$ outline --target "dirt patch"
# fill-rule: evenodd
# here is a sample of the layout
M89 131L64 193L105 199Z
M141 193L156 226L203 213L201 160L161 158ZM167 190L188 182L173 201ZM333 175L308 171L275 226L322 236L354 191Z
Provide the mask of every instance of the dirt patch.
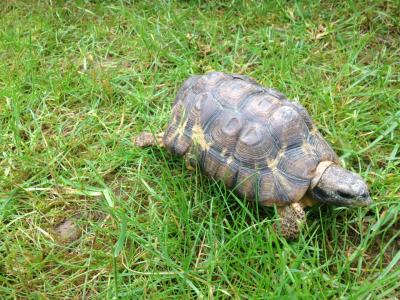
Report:
M81 231L77 224L72 220L67 219L61 223L56 226L55 230L57 237L57 239L61 242L66 243L70 243L76 240L80 237L81 233Z

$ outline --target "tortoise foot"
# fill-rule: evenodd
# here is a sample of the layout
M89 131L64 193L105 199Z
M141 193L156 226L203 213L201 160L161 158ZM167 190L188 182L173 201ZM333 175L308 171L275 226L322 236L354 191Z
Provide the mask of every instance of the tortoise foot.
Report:
M284 238L288 240L292 240L297 239L301 230L302 226L305 222L305 213L301 204L297 203L290 204L292 205L277 208L280 218L278 226L278 232L280 232Z
M143 132L136 136L134 140L134 144L138 147L146 147L159 145L157 146L163 146L162 138L163 134L164 133L160 133L156 135L151 134L153 133L147 132Z

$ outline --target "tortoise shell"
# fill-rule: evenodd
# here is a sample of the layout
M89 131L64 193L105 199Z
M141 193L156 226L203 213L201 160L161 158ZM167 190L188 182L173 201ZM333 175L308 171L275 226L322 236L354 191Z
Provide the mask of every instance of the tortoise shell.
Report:
M164 134L163 140L165 147L175 154L185 156L192 167L198 166L209 176L222 181L241 196L258 201L263 205L286 205L300 200L305 194L315 173L317 165L324 160L338 162L338 157L314 126L306 110L300 105L290 101L281 93L273 89L263 87L252 79L241 75L230 75L219 72L213 72L202 76L194 76L185 81L178 93L173 106L172 118Z

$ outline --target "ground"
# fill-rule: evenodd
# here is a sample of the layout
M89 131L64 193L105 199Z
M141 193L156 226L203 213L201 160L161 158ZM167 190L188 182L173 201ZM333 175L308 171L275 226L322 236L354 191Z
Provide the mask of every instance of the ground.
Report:
M400 295L400 215L399 130L400 52L399 1L324 1L318 2L204 1L15 1L5 0L0 7L0 291L2 298L29 299L102 299L106 298L189 299L283 299L394 299ZM326 207L315 207L307 211L307 223L297 241L287 242L273 232L276 211L255 206L227 191L222 184L206 178L197 171L186 170L184 161L158 148L138 149L133 146L133 139L141 130L160 131L167 125L172 102L179 87L188 76L213 70L241 73L252 77L264 85L276 88L305 106L319 129L337 152L346 167L360 174L368 183L375 204L370 207L354 209Z

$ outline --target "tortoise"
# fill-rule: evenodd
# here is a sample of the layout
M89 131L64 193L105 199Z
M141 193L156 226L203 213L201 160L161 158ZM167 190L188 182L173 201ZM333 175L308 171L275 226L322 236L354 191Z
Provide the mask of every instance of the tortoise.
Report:
M189 169L199 167L205 174L222 182L240 196L265 206L276 206L280 217L279 229L282 235L289 239L296 238L305 219L304 208L317 204L330 204L344 206L365 206L372 203L366 184L359 175L341 167L339 158L314 125L305 108L296 102L290 101L280 92L271 88L265 88L249 77L237 74L227 74L220 72L212 72L204 75L193 76L186 80L177 95L172 110L172 117L164 133L154 135L148 132L143 132L136 137L135 144L141 147L156 145L163 146L172 153L184 157Z

